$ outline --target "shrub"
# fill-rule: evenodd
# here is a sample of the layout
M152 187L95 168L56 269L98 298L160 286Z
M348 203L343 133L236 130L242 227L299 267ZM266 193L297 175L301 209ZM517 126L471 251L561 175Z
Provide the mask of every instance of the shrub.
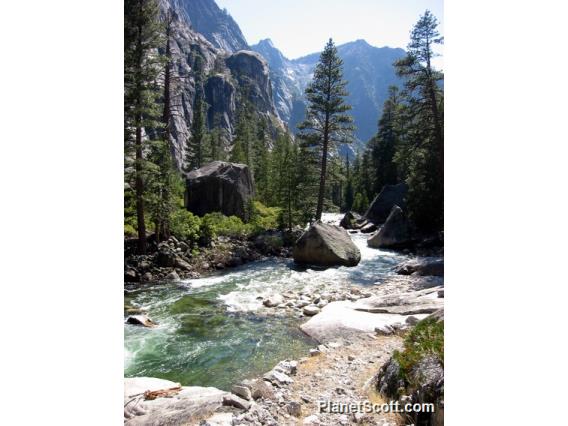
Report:
M271 229L277 229L279 226L279 219L281 215L281 208L275 207L267 207L258 201L254 201L252 208L252 213L251 224L255 232L263 231Z
M443 366L444 358L444 322L433 318L428 318L419 322L407 335L404 342L404 348L402 352L396 351L393 356L395 360L399 363L401 370L401 377L409 382L409 374L415 365L422 359L427 356L434 356L438 358Z
M225 236L236 237L247 236L251 231L251 226L243 223L241 219L235 216L231 216L229 217L225 216L219 212L207 213L203 218L202 229L202 237L209 240L217 236Z
M172 215L170 224L171 232L176 238L187 241L193 244L195 242L199 239L201 233L202 221L199 217L184 209L180 208L175 211Z
M137 237L137 232L135 228L129 223L124 222L124 236L131 238L132 237Z

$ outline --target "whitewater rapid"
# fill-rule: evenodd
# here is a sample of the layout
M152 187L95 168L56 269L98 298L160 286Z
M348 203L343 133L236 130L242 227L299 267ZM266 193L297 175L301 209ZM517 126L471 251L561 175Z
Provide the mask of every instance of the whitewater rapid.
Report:
M246 264L208 277L156 284L139 288L124 295L130 306L143 308L160 325L152 329L125 324L125 375L130 376L144 376L159 377L186 384L213 386L226 389L238 378L248 377L271 368L274 362L304 352L315 343L297 329L301 319L260 315L263 298L291 290L312 293L322 292L326 289L357 285L364 286L376 285L393 273L394 266L405 260L406 256L392 252L369 248L366 243L368 235L356 233L350 236L361 252L361 261L357 266L321 269L297 267L291 259L271 258ZM324 214L322 221L337 224L342 216L338 214Z

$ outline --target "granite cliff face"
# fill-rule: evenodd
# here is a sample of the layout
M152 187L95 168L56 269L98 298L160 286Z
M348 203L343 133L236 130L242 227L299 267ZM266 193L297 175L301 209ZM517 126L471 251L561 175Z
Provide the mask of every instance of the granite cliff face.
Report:
M311 77L311 73L309 69L300 65L296 64L288 59L275 47L270 39L265 39L250 48L262 55L268 62L270 69L270 75L273 87L274 101L280 117L283 121L287 123L290 130L295 133L297 123L303 119L305 110L305 103L303 93Z
M248 48L240 30L234 21L217 7L213 0L160 0L162 16L170 15L173 17L172 28L172 106L173 114L171 126L172 148L177 167L182 169L184 153L184 145L191 132L196 89L196 61L201 57L204 77L203 88L207 105L207 126L211 129L216 126L224 129L225 150L231 150L237 110L246 99L252 104L257 115L264 118L272 135L284 128L276 110L272 96L272 87L267 63L259 54L249 51L233 51L242 48Z
M272 88L269 73L269 68L265 59L258 53L251 51L240 51L226 58L225 62L231 73L235 78L240 86L244 88L248 93L248 97L257 111L267 114L278 115L274 103L272 95Z
M214 0L173 0L178 8L184 10L191 24L193 30L200 33L217 48L230 52L235 52L239 50L247 50L249 47L238 25L225 9L220 9L217 5Z
M217 126L224 130L223 135L226 152L231 149L238 110L246 100L252 105L256 115L264 119L272 136L286 127L295 134L297 125L304 119L306 104L304 91L310 80L319 57L319 52L294 60L289 60L267 39L249 47L236 22L212 0L160 0L162 14L173 14L172 33L173 86L172 91L172 148L178 169L182 167L185 142L190 135L196 91L196 61L202 57L204 77L203 90L207 104L207 126L211 129ZM393 62L404 55L404 49L375 48L361 40L338 46L339 55L344 60L344 76L348 83L349 96L347 101L353 106L352 113L357 128L355 135L358 142L363 143L370 139L376 131L377 122L390 85L399 83L392 66Z

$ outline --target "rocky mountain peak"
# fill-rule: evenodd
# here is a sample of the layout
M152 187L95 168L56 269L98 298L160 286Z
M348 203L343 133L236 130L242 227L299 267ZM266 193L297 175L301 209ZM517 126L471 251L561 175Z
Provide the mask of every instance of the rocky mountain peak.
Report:
M288 61L280 51L280 50L275 47L271 39L267 38L259 41L256 45L251 46L251 49L259 53L266 59L272 70L282 69L281 68L287 65Z
M268 38L260 40L257 44L259 46L265 46L269 48L275 49L275 47L273 41L269 38Z
M174 5L185 12L190 22L193 29L201 34L216 47L229 52L233 52L249 48L248 44L238 25L226 9L220 9L214 0L170 0Z

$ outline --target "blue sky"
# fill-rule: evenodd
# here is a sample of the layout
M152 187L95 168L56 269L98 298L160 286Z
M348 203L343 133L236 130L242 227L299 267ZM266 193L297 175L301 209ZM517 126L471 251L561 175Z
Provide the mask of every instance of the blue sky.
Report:
M239 25L249 44L256 44L260 39L271 38L274 43L288 58L293 59L321 50L330 36L338 45L358 39L364 39L373 46L406 47L409 37L409 32L419 17L426 9L430 9L440 22L439 29L443 35L443 0L287 0L283 1L269 0L215 0L220 8L226 8Z

